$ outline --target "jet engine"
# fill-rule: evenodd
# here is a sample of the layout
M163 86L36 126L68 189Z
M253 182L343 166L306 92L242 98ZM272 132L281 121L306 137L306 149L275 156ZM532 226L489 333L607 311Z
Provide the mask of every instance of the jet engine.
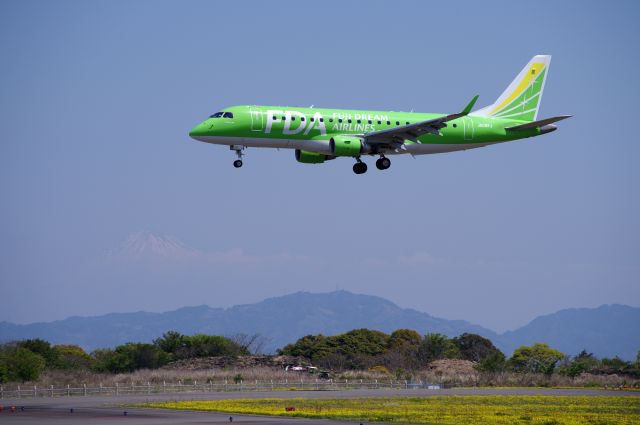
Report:
M370 148L360 138L353 136L336 136L330 139L329 144L332 155L337 156L346 156L355 157L370 152Z
M296 149L295 152L295 157L298 162L308 164L314 164L321 163L330 158L327 158L327 155L323 154Z

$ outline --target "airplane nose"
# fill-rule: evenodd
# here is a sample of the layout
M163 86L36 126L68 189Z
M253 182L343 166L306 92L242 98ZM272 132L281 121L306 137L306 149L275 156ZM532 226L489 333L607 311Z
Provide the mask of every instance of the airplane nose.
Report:
M210 126L209 125L205 125L205 122L199 124L190 131L189 134L190 137L196 139L197 137L206 135L206 133Z

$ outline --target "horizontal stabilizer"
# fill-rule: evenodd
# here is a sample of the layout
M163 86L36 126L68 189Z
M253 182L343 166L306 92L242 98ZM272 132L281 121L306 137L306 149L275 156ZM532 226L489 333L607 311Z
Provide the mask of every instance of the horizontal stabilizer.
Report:
M523 130L526 129L540 127L550 124L572 117L572 115L562 115L559 116L548 118L542 120L534 121L519 125L511 127L507 127L506 130L513 131Z

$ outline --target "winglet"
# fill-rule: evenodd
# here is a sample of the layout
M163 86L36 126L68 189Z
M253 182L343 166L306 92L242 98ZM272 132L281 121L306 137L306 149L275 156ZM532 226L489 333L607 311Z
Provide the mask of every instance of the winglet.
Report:
M473 97L473 98L460 114L461 116L465 116L469 114L474 106L479 97L479 95L477 95Z

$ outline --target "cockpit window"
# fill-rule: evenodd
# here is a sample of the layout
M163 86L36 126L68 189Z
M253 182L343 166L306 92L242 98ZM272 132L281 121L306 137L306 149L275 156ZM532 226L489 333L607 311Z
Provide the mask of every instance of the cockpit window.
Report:
M216 113L210 116L210 118L233 118L233 113L229 112L216 112Z

